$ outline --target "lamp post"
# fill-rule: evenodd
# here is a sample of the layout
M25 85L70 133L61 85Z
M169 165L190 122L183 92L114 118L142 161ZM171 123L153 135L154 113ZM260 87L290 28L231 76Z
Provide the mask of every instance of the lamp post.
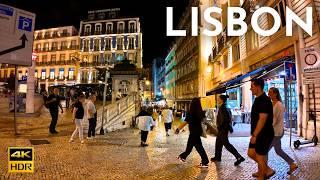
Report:
M107 81L109 77L108 67L107 69L106 67L105 78L104 87L103 102L102 117L102 119L100 131L100 135L104 135L104 131L103 127L104 121L105 115L104 117L105 107L106 96L107 86L108 85Z

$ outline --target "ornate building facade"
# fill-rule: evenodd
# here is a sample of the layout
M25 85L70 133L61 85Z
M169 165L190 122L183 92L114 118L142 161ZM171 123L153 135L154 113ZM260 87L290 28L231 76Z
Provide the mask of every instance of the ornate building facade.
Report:
M93 11L88 11L88 19L80 22L80 70L78 75L80 82L87 83L93 83L97 82L97 72L96 68L103 68L107 66L111 66L120 62L125 59L127 59L138 68L142 68L142 34L140 30L140 23L139 18L125 18L120 16L120 9L109 9Z

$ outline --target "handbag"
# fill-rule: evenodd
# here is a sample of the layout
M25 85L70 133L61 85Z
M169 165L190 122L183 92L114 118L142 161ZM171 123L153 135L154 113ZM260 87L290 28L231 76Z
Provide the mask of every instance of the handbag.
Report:
M202 132L201 137L207 138L206 128L206 124L204 122L204 118L201 123Z

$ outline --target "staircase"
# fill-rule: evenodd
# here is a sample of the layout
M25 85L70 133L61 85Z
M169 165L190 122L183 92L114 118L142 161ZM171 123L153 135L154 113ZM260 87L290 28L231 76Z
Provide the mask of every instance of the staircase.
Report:
M119 100L114 103L105 106L104 115L103 130L104 128L105 132L109 132L117 130L131 127L133 122L134 117L136 116L140 109L140 103L139 98L136 94L132 94ZM102 106L98 111L97 124L96 131L100 130L102 122Z

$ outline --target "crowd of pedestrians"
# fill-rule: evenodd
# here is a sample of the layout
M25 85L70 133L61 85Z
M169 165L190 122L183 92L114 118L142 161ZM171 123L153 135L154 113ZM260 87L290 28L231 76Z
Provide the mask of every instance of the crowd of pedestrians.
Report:
M294 160L285 153L281 147L281 139L284 133L283 116L285 109L281 101L279 90L273 87L269 89L268 96L263 90L265 82L261 79L253 79L251 82L251 87L250 89L255 97L251 110L251 137L247 153L248 157L257 163L258 171L253 173L252 176L261 179L271 178L276 172L268 166L268 153L273 146L276 153L288 163L289 167L288 175L298 168ZM185 126L189 125L189 135L185 151L176 158L182 162L186 162L187 157L192 151L194 146L201 158L201 162L197 167L204 168L209 168L209 160L206 152L202 144L201 136L205 137L205 130L203 126L205 117L205 113L202 109L200 99L196 97L191 101L189 111L186 112L184 106L181 115L181 124L176 128L175 133L177 134L184 129ZM229 141L228 134L233 132L232 123L232 115L227 105L228 95L219 95L217 100L219 108L217 115L217 122L218 133L216 139L214 157L211 158L211 162L218 163L222 160L222 151L223 145L235 158L234 166L237 166L246 160ZM169 132L172 127L172 123L174 119L173 109L166 106L163 109L157 108L149 113L145 106L137 118L138 126L141 131L141 147L147 146L146 142L148 133L157 122L163 122L165 132L166 136L170 136Z

